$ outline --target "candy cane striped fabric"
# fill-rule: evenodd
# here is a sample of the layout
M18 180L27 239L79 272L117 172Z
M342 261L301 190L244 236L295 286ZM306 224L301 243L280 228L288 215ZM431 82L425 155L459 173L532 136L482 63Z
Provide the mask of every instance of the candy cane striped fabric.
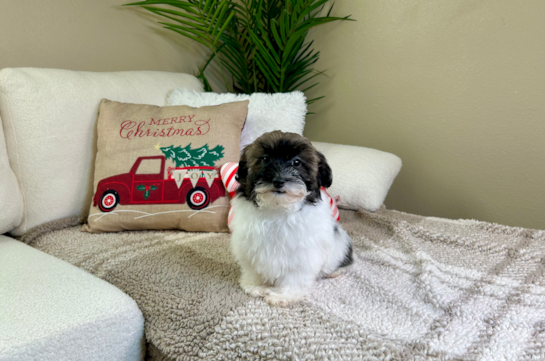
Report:
M321 190L322 199L323 201L328 202L330 210L331 210L332 217L338 222L340 219L340 215L339 211L337 207L337 202L327 193L326 188L322 187L321 186L320 192Z
M235 178L238 168L238 163L226 163L221 167L220 172L221 178L224 185L231 198L234 198L236 194L236 190L239 185ZM337 221L341 220L339 211L337 207L337 202L329 195L324 187L321 187L320 191L321 191L322 200L328 203L330 208L332 217ZM233 211L232 206L229 211L228 218L228 225L232 233L232 229L230 225L233 217Z
M226 163L221 167L220 171L220 175L223 183L232 200L235 196L237 187L239 186L239 182L236 181L235 176L237 172L238 168L238 163ZM233 209L231 205L228 215L228 226L232 233L231 225L230 227L233 216Z

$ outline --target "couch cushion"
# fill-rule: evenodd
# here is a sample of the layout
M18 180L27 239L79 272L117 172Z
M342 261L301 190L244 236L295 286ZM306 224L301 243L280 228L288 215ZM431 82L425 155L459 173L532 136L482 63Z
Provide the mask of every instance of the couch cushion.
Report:
M102 98L124 102L163 105L168 91L181 86L201 91L201 83L192 75L151 71L100 73L70 71L66 70L25 68L0 70L0 115L3 119L10 164L18 179L23 196L24 210L22 223L11 233L19 236L32 227L48 221L70 216L84 214L88 211L92 193L93 166L96 149L96 122L98 106Z
M114 286L70 264L8 237L0 236L0 360L135 360L142 359L144 354L143 336L144 330L144 322L142 314L133 300Z
M23 215L23 204L21 192L15 175L9 164L2 123L1 118L0 119L0 205L2 205L0 212L0 234L6 233L16 227L21 223Z

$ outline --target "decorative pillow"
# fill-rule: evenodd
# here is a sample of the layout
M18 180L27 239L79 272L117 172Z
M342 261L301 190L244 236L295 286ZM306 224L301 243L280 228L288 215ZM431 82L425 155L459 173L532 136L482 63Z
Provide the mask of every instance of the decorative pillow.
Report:
M302 135L305 123L305 119L307 111L306 98L303 92L297 91L289 93L275 93L271 94L259 93L255 93L250 95L226 93L220 94L208 92L204 93L184 88L178 88L170 93L167 98L166 105L186 105L197 107L215 105L244 100L250 100L247 121L242 132L241 139L241 149L252 142L264 133L276 130L295 133Z
M227 232L227 219L229 200L219 176L219 167L224 163L238 161L240 153L240 135L248 110L248 101L236 102L223 105L198 108L183 106L157 106L114 102L104 99L100 105L97 128L98 137L94 179L94 196L92 202L86 230L92 232L153 229L179 229L191 231Z
M239 184L235 177L238 171L238 163L226 163L221 167L220 171L220 175L223 183L225 187L231 198L231 199L235 197L236 193L236 189L238 188ZM331 216L338 222L340 219L340 212L338 211L337 204L340 200L339 196L334 199L330 196L324 187L321 187L321 192L322 200L328 203L331 211ZM232 232L231 223L234 214L231 206L228 215L228 225L231 232Z

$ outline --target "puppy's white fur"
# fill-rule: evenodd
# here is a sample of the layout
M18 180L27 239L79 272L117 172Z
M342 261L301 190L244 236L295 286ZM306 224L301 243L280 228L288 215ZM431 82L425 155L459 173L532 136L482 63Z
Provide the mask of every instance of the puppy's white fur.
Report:
M328 204L320 199L314 204L305 204L306 188L303 193L300 188L281 194L262 188L256 187L258 206L240 195L232 200L234 215L231 225L233 231L231 243L232 252L241 268L240 284L245 292L253 296L264 296L268 304L284 306L299 301L310 292L317 278L338 275L338 268L346 255L351 242L350 238L332 217Z

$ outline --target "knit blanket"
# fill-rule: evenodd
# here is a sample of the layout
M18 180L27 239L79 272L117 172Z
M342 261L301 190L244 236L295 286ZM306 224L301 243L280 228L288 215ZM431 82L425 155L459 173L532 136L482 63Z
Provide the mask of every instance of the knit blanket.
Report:
M342 211L341 223L353 239L357 260L349 272L337 278L320 280L312 293L305 301L287 308L271 307L261 299L246 296L237 285L239 270L229 251L229 234L154 231L93 234L82 232L74 219L55 222L34 229L22 239L33 246L84 269L120 288L137 302L146 319L145 332L148 343L148 360L233 360L237 359L306 360L545 360L545 231L509 227L470 220L450 220L418 216L382 209L375 213Z

